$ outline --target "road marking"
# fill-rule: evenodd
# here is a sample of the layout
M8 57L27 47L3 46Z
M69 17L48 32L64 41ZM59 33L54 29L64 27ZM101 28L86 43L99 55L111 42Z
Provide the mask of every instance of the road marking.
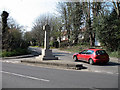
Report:
M36 77L28 76L23 75L14 73L2 71L0 72L4 73L17 76L27 78L35 80L44 81L49 82L51 80L37 78Z
M101 73L101 71L95 71L93 72Z
M4 60L6 61L2 61L0 62L12 63L20 63L20 61L12 61Z
M118 73L111 72L99 71L93 71L91 72L102 73L113 74L120 74Z
M113 72L105 72L109 74L114 74ZM115 74L116 74L116 73Z

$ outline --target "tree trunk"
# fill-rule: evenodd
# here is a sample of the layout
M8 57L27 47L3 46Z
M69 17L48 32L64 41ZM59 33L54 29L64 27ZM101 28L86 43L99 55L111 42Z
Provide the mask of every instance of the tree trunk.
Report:
M120 2L117 1L119 0L116 0L116 2L113 1L113 4L118 17L119 19L120 17Z
M95 41L95 37L93 36L95 36L92 29L92 25L90 24L92 24L91 20L91 16L90 12L91 8L90 9L91 5L89 1L88 14L88 22L87 20L88 24L88 28L89 32L88 30L89 34L90 41L90 45L92 48L95 44L94 45Z

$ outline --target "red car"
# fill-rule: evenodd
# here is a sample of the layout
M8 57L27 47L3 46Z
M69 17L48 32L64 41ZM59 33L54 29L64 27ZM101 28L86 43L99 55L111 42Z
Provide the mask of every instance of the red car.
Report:
M106 52L105 50L99 49L84 49L86 50L82 50L80 53L76 53L73 55L73 59L76 61L79 60L83 60L89 62L90 65L91 63L91 65L95 63L104 63L105 64L109 62L109 56Z

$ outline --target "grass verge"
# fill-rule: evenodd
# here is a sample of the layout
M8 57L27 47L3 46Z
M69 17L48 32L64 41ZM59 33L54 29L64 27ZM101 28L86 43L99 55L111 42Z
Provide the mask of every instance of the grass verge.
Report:
M120 51L109 52L108 50L108 53L111 58L112 57L120 58Z

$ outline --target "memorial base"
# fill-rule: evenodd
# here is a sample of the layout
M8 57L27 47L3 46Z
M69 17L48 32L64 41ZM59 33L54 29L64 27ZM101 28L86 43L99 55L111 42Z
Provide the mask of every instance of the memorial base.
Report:
M42 52L42 56L41 54L38 58L41 60L58 60L58 57L56 57L52 54L52 50L47 49L43 49Z

